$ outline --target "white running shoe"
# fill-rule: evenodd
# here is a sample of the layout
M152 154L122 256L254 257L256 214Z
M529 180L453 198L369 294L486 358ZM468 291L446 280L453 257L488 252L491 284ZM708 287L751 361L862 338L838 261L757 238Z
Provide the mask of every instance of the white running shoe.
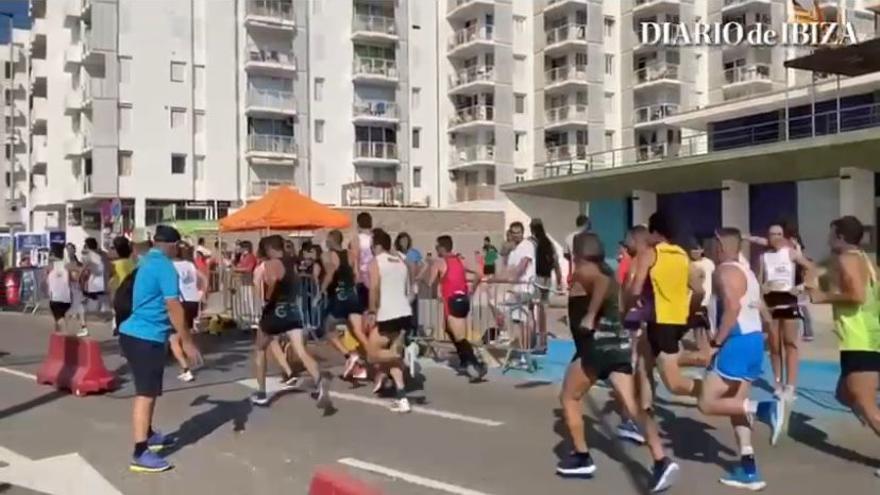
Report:
M343 380L349 378L355 371L360 361L359 355L352 353L347 358L342 376Z
M416 362L418 358L419 351L419 347L417 343L411 342L404 350L404 355L405 361L408 367L411 378L416 376Z
M78 333L77 332L76 336L82 338L87 337L91 334L90 333L87 327L82 327Z
M401 399L397 399L393 400L390 408L392 412L403 413L407 413L411 412L411 407L409 402L407 398L403 398Z
M191 370L186 370L178 375L177 378L181 381L187 383L191 382L195 380L195 377Z
M368 377L367 369L360 360L359 360L352 374L352 378L356 380L366 380Z

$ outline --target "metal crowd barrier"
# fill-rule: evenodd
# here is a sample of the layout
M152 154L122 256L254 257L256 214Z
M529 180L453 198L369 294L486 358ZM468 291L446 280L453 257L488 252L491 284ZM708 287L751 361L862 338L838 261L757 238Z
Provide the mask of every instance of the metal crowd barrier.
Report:
M259 323L264 299L261 288L254 286L252 275L228 271L224 276L220 277L222 281L220 287L224 295L224 305L240 328L256 328ZM322 326L324 313L324 300L320 293L318 284L312 277L299 277L297 291L304 318L304 329L312 334Z

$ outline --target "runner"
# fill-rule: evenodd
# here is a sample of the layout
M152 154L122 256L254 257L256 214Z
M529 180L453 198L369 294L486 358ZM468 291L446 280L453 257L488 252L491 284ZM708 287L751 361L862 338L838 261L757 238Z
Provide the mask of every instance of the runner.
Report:
M575 222L576 226L575 230L571 232L566 236L563 248L563 257L568 263L568 269L566 278L566 282L569 287L571 284L572 275L574 268L574 262L571 254L573 246L573 240L576 235L584 231L591 231L591 223L589 217L583 214L579 214L576 218Z
M270 354L282 370L281 379L281 387L286 390L291 389L296 387L298 383L298 376L294 373L285 351L282 347L278 339L274 339L268 346L268 350ZM255 300L259 306L257 313L262 314L267 298L265 291L265 274L267 257L265 251L263 243L259 243L256 255L258 262L253 272L253 283Z
M69 275L71 287L71 309L78 318L80 325L80 329L76 336L80 337L87 337L89 334L86 321L82 279L83 269L83 265L80 261L77 256L76 246L72 243L66 244L66 265Z
M647 314L645 337L640 343L642 348L640 352L645 371L641 379L648 382L643 390L644 407L652 408L653 400L645 400L654 391L653 370L656 365L663 383L670 392L676 395L698 397L700 390L700 380L684 376L679 366L680 350L680 340L686 331L692 293L699 297L702 293L702 283L691 276L687 254L681 247L671 243L678 231L671 217L662 211L650 215L648 229L651 248L640 252L635 262L635 272L626 291L626 309L635 308L641 301L643 314Z
M851 408L859 420L880 436L880 409L877 404L877 391L880 384L880 288L875 265L861 247L866 228L854 216L845 216L832 222L829 243L832 250L832 262L829 279L830 290L821 290L814 279L815 275L808 271L809 291L813 304L832 304L837 335L840 340L840 363L841 373L838 381L836 396L841 403ZM874 473L880 477L880 469Z
M356 218L357 230L355 238L350 241L348 250L349 262L350 266L356 267L356 288L358 299L366 311L369 298L369 289L370 285L369 274L369 267L373 258L372 243L372 216L366 212L360 212ZM367 378L367 371L365 367L356 366L351 376L358 380ZM362 326L363 337L367 336L373 330L369 325ZM381 388L381 379L377 381L377 388Z
M325 269L320 291L325 295L328 302L326 310L327 315L324 330L332 345L346 357L346 363L342 375L343 379L349 378L359 366L363 370L362 360L357 352L349 351L342 343L336 331L336 327L340 322L344 322L353 336L362 343L367 341L362 327L363 323L362 317L365 301L359 300L356 288L356 277L355 272L349 262L346 251L342 248L343 236L339 230L333 230L328 233L326 241L327 251L323 256L323 262Z
M403 258L391 252L391 238L383 229L374 229L372 235L374 257L369 266L369 303L367 315L367 328L377 325L377 331L372 331L368 337L368 360L390 375L396 387L396 395L391 407L392 412L408 413L411 409L406 393L403 371L404 365L400 355L404 332L411 325L411 310L408 297L408 292L411 285L411 276Z
M46 284L48 288L50 310L53 316L54 324L54 331L59 333L62 332L61 322L65 321L65 331L67 326L66 321L67 314L71 307L71 285L70 274L63 260L64 253L62 244L53 244L50 254L50 269L46 278Z
M184 310L185 325L188 331L192 332L199 312L200 302L208 283L197 270L192 260L194 252L191 246L181 243L174 259L174 266L178 274L180 295ZM180 344L179 337L172 335L170 339L170 348L181 369L181 373L177 377L180 381L189 382L195 380L183 348Z
M691 302L699 301L692 309L688 321L688 329L693 331L694 339L697 346L697 351L686 351L682 353L680 363L683 366L705 367L709 365L712 351L710 344L713 326L711 317L710 304L712 297L713 276L715 265L712 260L704 256L704 249L695 238L689 241L689 250L691 277L701 281L702 289L702 297Z
M764 301L773 319L769 326L768 343L775 382L774 387L775 394L782 397L788 404L795 400L799 358L798 341L798 326L797 322L800 318L798 298L795 292L795 280L796 266L800 265L808 269L811 265L802 255L799 249L793 248L786 238L782 224L773 224L768 231L769 250L761 255L758 278L762 283Z
M118 236L113 239L113 248L116 253L117 258L112 263L112 275L109 282L110 295L111 301L114 300L116 291L120 285L136 268L136 263L132 258L132 245L128 238L122 236ZM113 336L118 336L118 329L119 323L114 314L113 323Z
M719 297L718 302L720 314L717 333L710 344L718 350L708 370L697 406L704 415L730 417L741 456L740 465L719 481L725 485L757 491L767 486L758 471L751 441L751 425L753 416L767 416L772 428L771 443L775 443L782 430L783 410L782 401L777 398L771 401L758 402L750 399L751 382L761 377L764 349L762 318L763 306L759 284L756 277L749 267L739 261L740 247L742 239L739 229L723 228L717 233L719 265L714 277Z
M469 377L473 381L478 381L484 378L487 373L487 368L476 355L472 346L467 337L467 318L470 311L470 292L467 280L467 273L478 274L476 270L465 266L464 258L460 254L453 252L453 241L450 235L440 235L436 241L437 260L430 268L430 272L427 278L427 286L432 287L439 277L440 282L439 291L443 304L445 323L445 331L453 343L459 358L459 366ZM422 275L429 273L424 269Z
M105 306L106 293L105 276L105 261L102 253L99 249L97 239L90 237L85 240L83 250L83 262L87 276L83 287L85 299L85 310L97 312L102 310Z
M638 405L635 395L631 345L631 338L622 327L619 310L618 288L612 270L605 263L604 249L597 235L586 232L574 236L572 252L575 265L573 278L584 294L569 296L569 321L576 348L575 355L567 370L560 399L566 424L575 449L571 456L562 460L557 467L557 473L563 476L590 476L596 471L585 437L581 399L598 380L609 380L620 406L631 417L637 417L647 433L647 445L654 463L650 491L657 492L667 489L674 484L679 472L679 466L664 453L656 423Z
M317 406L323 409L331 409L332 405L327 386L326 380L321 374L317 363L305 347L303 331L303 316L299 291L295 260L284 255L284 243L282 237L276 234L261 239L262 247L267 257L264 280L266 299L266 303L263 308L256 340L255 359L256 379L259 390L250 398L253 405L268 407L271 402L265 391L266 367L266 350L272 341L282 334L287 334L294 352L302 362L304 367L314 380L315 391L312 397L317 399Z

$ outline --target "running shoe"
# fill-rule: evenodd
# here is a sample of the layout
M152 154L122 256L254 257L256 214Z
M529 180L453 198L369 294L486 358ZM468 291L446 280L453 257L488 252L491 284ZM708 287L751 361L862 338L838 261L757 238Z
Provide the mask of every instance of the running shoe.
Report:
M87 337L91 334L90 333L87 327L82 327L78 333L77 332L76 336L82 338Z
M318 408L324 409L328 409L332 408L332 402L329 391L327 385L327 379L323 377L318 380L316 387L316 404Z
M157 473L169 470L173 467L169 462L155 453L149 450L145 450L142 454L133 458L130 464L130 470L134 472L145 473Z
M343 379L347 379L352 376L356 369L360 363L360 359L358 355L353 353L347 357L342 377Z
M172 436L168 435L164 435L160 432L154 430L152 435L148 438L147 442L148 450L155 452L159 452L165 448L172 446L176 443L176 439Z
M589 453L572 452L570 455L562 459L557 465L556 470L556 474L562 477L572 477L570 478L583 477L590 478L596 472L596 467Z
M390 408L392 412L403 413L407 413L411 412L411 407L409 402L407 398L403 398L399 399L394 399Z
M252 394L250 398L251 403L256 406L264 407L268 407L270 403L270 399L268 395L264 392L257 392Z
M718 480L721 484L732 487L755 491L763 490L767 484L756 470L753 472L747 472L742 466L738 466L732 471Z
M771 428L771 432L770 445L776 445L783 430L783 426L785 414L785 402L779 398L775 398L772 400L759 402L756 415L761 421L767 423Z
M282 373L280 380L280 383L283 389L287 390L295 388L299 385L299 378L296 374L287 375L286 373Z
M618 438L632 441L640 445L645 444L645 439L638 426L633 420L625 420L617 427L617 434Z
M404 358L409 370L410 376L415 378L416 374L416 365L420 349L418 344L416 342L412 342L404 348Z
M195 377L191 370L186 370L178 375L177 378L181 381L187 383L191 382L195 380Z
M664 457L662 460L654 463L651 481L651 492L656 493L664 491L674 485L678 477L680 469L678 464L674 462L668 457Z
M366 380L368 377L367 368L359 360L352 374L352 378L358 380Z

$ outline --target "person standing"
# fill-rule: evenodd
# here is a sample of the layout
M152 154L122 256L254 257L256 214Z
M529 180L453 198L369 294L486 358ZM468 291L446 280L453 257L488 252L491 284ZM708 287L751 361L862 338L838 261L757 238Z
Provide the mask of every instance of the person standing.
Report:
M83 290L83 278L84 268L83 263L78 259L76 247L73 243L66 244L66 267L68 271L71 287L71 309L76 315L80 325L80 329L76 336L81 337L86 337L90 334L87 327L85 305Z
M507 258L507 265L504 280L514 284L511 293L516 300L510 302L516 304L527 304L534 296L532 286L536 276L535 266L536 254L536 244L530 240L525 239L524 227L521 222L515 221L509 226L509 243L513 246ZM514 344L518 343L521 346L529 342L529 333L535 330L527 325L531 319L524 309L512 311L510 316L514 329L514 335L508 337ZM521 360L526 360L524 355ZM501 335L503 341L505 336Z
M86 313L91 312L99 312L104 306L106 297L105 274L105 261L99 249L97 239L90 237L85 240L83 251L83 265L84 265L82 277L83 281L84 309ZM88 334L87 328L82 333Z
M421 252L413 246L412 237L406 232L400 232L395 239L394 246L396 252L403 256L410 273L419 273L423 262L423 257ZM418 281L414 280L410 291L409 292L412 315L411 321L412 325L410 332L407 336L407 342L413 339L418 335L419 317L418 307L419 303L418 297L419 289Z
M713 312L710 307L713 294L713 275L715 268L713 261L704 255L704 249L696 239L691 239L688 246L689 250L691 277L700 280L702 288L702 296L692 301L691 311L688 320L688 329L692 331L697 347L697 352L686 351L682 353L681 362L682 366L693 366L704 367L708 366L712 351L709 344L712 336L713 325L710 316Z
M49 301L50 310L53 316L54 326L54 331L58 333L62 332L61 322L64 321L66 326L66 316L71 307L71 285L70 274L63 260L64 254L63 252L64 248L62 244L53 244L51 249L49 270L46 279L46 285L48 289Z
M483 243L482 249L483 257L483 275L488 276L493 276L496 272L496 267L499 257L499 253L496 247L491 243L491 239L489 237L485 237Z
M178 274L180 295L184 310L185 325L188 331L193 332L194 324L199 312L200 303L207 286L207 282L197 270L192 260L193 250L189 245L181 243L177 254L174 258L174 266ZM172 335L170 339L171 350L181 369L178 379L184 382L192 382L195 378L184 350L177 335Z
M547 307L549 303L549 295L552 290L562 286L561 269L555 247L547 234L541 219L535 218L530 222L530 228L535 244L535 284L540 297L537 307L536 316L538 327L538 335L543 339L547 337ZM552 278L555 274L555 284Z
M122 236L118 236L113 239L113 249L116 253L116 259L112 261L111 269L112 273L108 284L110 300L114 300L115 294L120 285L136 268L136 264L132 257L132 246L128 238ZM113 322L113 336L118 336L119 331L118 327L120 323L114 315Z
M119 346L132 372L135 389L132 414L134 449L130 469L136 472L161 472L172 468L171 464L156 453L174 441L153 428L153 418L157 398L162 395L163 378L168 341L171 331L176 332L187 355L197 364L203 359L185 323L185 314L180 299L178 276L171 258L176 252L180 236L174 228L166 225L158 225L154 235L155 247L142 257L133 283L132 304L132 314L120 324Z

